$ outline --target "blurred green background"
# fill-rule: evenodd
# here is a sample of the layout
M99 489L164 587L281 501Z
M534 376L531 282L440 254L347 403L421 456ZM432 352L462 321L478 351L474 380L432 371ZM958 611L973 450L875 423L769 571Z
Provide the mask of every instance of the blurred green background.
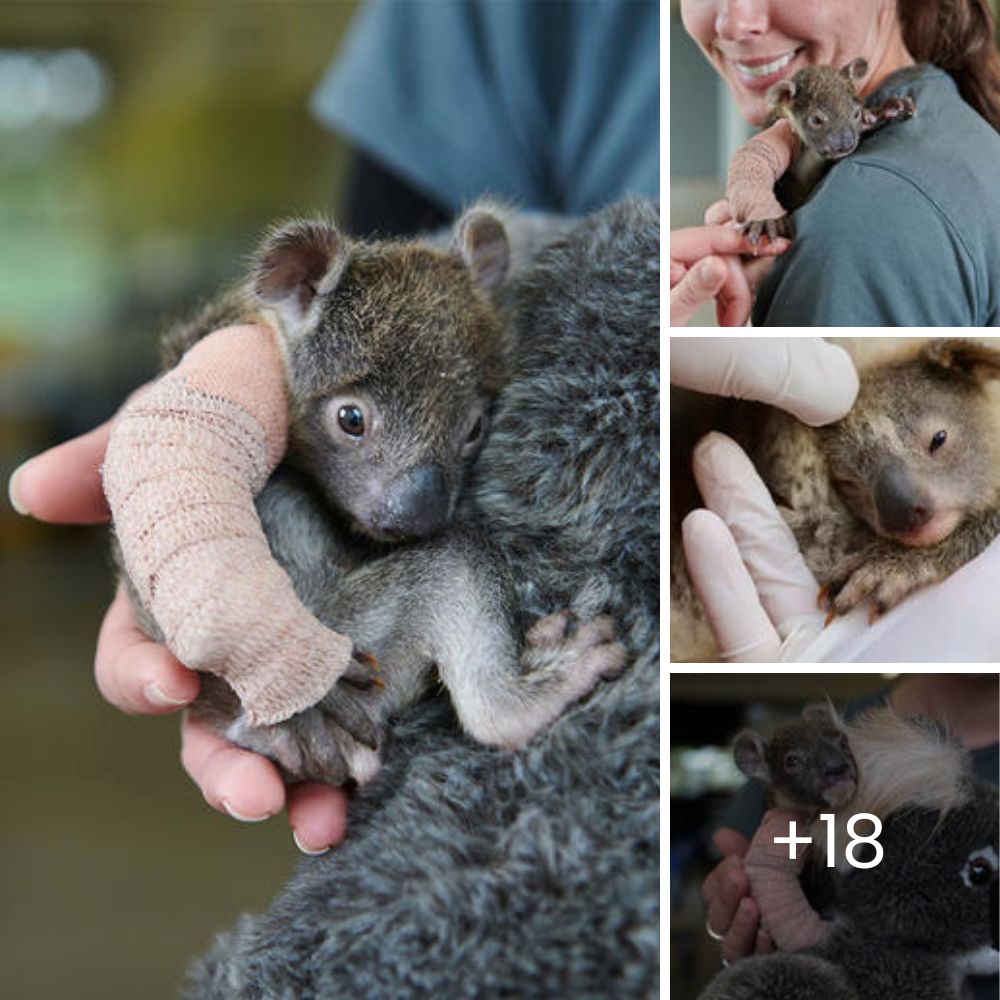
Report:
M154 371L156 336L165 323L233 276L264 225L284 214L337 211L349 153L309 113L306 100L339 45L355 4L326 2L34 2L0 4L0 471L5 479L20 462L44 447L89 428L112 413L125 393ZM283 817L245 827L210 810L178 766L177 719L126 718L99 699L91 671L96 632L113 587L104 529L48 527L17 516L5 503L0 506L0 628L4 653L0 679L0 964L4 998L168 997L175 994L188 962L243 909L263 907L299 859Z

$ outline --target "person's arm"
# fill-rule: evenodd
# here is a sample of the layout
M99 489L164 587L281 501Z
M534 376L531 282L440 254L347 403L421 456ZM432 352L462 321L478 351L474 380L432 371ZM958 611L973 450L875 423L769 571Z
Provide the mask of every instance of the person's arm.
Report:
M981 325L978 306L983 279L959 234L936 204L907 178L873 163L846 161L834 167L813 199L795 214L796 237L790 250L760 285L753 313L754 326L954 326Z
M243 821L263 820L286 807L297 845L307 853L319 852L343 840L346 829L347 797L343 789L309 783L286 788L277 768L268 760L232 745L186 714L182 726L182 764L213 807ZM100 692L111 704L128 713L159 715L175 711L193 702L198 692L198 675L180 664L165 647L152 642L138 627L125 593L120 588L102 623L95 658L95 675ZM87 434L57 446L29 460L14 473L8 488L12 505L19 512L45 522L77 524L99 524L110 520L99 472L110 434L111 420Z

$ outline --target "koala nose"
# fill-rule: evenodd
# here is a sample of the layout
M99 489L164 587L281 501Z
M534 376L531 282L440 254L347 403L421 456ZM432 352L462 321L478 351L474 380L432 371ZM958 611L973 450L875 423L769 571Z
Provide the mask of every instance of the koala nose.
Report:
M845 776L849 773L849 767L846 761L842 758L827 762L823 769L823 775L825 778L834 779Z
M914 484L902 465L892 465L882 470L877 476L874 493L875 504L881 526L886 532L902 534L915 530L928 522L933 515L933 509Z
M841 157L853 151L858 141L858 135L854 128L848 125L828 137L824 145L823 154L829 157Z
M449 511L449 498L444 473L440 466L433 464L426 464L412 468L393 482L374 515L374 525L383 534L399 537L424 537L435 533L443 528L447 522Z

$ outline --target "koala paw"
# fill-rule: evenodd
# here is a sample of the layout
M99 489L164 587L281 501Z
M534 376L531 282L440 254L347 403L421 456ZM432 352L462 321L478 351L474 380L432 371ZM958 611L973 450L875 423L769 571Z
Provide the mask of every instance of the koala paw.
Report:
M820 604L829 608L827 624L837 615L844 615L865 601L872 602L868 619L872 622L899 603L914 590L940 579L943 575L931 560L926 559L920 552L887 542L876 542L857 552L844 557L833 569L819 596Z
M767 236L772 242L779 237L794 238L794 225L790 216L786 215L780 217L747 221L740 229L746 235L755 249L763 236Z
M616 629L612 619L602 615L581 623L571 612L561 611L539 620L526 634L527 647L522 663L540 683L555 679L576 681L572 686L579 686L578 697L590 689L599 678L611 679L618 676L624 667L626 658L624 647L615 641Z
M338 785L352 778L362 784L374 777L379 765L379 731L374 718L373 706L366 704L366 689L360 689L356 680L342 680L315 706L275 725L251 725L243 712L225 731L226 738L245 749L264 755L276 763L290 780L310 780ZM382 682L367 682L369 688Z

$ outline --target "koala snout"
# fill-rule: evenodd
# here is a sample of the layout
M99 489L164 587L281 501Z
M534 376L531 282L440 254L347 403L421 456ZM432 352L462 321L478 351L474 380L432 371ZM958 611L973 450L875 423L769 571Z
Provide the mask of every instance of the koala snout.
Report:
M934 513L933 505L914 483L902 464L894 464L882 469L876 478L874 490L874 500L879 522L883 530L891 534L904 534L914 531L930 521Z
M390 485L380 503L373 512L372 521L376 531L388 537L424 537L435 533L443 528L448 521L450 500L444 473L439 465L427 464L414 467L398 478Z
M852 127L848 125L827 137L822 144L821 153L825 158L838 158L848 155L856 148L859 138L857 131Z

